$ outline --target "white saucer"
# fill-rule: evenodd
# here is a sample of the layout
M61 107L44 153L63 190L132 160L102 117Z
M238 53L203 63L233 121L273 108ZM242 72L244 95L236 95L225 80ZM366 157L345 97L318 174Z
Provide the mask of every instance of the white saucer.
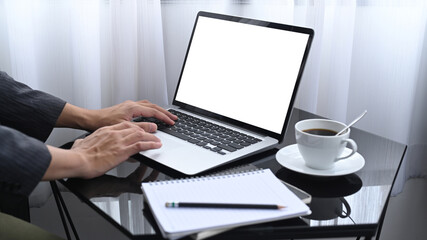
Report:
M357 151L354 155L347 159L336 162L334 167L330 169L324 170L319 170L311 168L306 166L304 161L298 149L298 147L295 143L294 145L290 145L283 148L276 153L276 158L279 163L284 167L297 172L309 175L325 177L336 176L340 176L350 174L358 171L363 168L365 162L364 158ZM346 148L342 155L350 153L352 149Z

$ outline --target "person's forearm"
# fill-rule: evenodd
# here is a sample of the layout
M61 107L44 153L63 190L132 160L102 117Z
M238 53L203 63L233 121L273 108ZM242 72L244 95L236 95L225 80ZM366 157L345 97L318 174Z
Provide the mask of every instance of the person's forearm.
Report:
M58 148L50 146L47 146L52 158L50 164L43 177L42 180L52 180L73 177L84 177L85 164L85 160L81 154L77 152Z
M56 127L65 127L79 129L90 130L94 130L97 128L93 124L97 122L96 119L96 115L95 110L90 110L78 107L68 103L67 102L56 123Z

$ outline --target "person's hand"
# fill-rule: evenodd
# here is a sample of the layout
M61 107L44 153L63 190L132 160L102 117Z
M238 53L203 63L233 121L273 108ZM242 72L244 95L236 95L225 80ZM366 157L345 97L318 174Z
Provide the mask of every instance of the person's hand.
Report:
M43 180L50 180L75 177L84 178L93 178L102 175L119 164L126 160L131 156L141 151L160 148L162 145L159 139L155 136L147 132L142 128L134 123L126 121L121 123L110 126L100 128L85 138L76 140L70 149L63 149L47 145L47 147L51 155L51 161L42 179Z
M153 117L170 125L174 125L174 121L178 119L175 115L163 108L146 100L136 102L132 101L127 101L110 107L97 110L91 110L78 107L67 102L56 123L55 127L68 127L93 131L99 128L112 125L123 122L129 122L134 118L142 116L145 117ZM155 132L157 129L157 125L153 123L139 122L135 124L142 128L147 132Z
M126 101L122 103L106 108L98 110L94 110L96 115L98 119L92 123L94 124L93 128L96 129L100 127L106 126L126 121L131 121L133 118L141 116L146 117L153 117L162 121L170 125L174 125L174 120L177 120L177 116L176 116L165 109L146 100L136 102L132 101ZM137 125L141 127L148 132L156 132L157 127L154 123L138 122Z
M83 139L76 140L70 151L78 152L84 160L82 177L89 178L99 176L116 166L127 159L132 155L144 150L160 148L161 144L160 140L155 136L144 131L144 129L131 122L123 122L118 124L101 128L96 131L87 137Z

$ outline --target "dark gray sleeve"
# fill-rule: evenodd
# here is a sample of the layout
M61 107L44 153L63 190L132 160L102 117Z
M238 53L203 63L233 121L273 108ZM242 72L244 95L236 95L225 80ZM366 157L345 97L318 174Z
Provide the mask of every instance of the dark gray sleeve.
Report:
M0 72L0 194L9 195L21 195L28 196L39 182L49 166L51 160L51 156L47 148L43 142L47 139L55 125L57 120L65 105L65 101L46 93L40 91L34 90L22 83L15 81L4 72Z
M0 126L0 196L2 193L28 196L39 182L49 166L51 159L50 153L44 143L34 138L28 136L18 131L4 126Z
M26 85L14 80L5 73L0 71L0 124L17 130L25 134L43 141L47 139L54 127L58 118L64 107L66 102L58 98L46 93L32 89Z

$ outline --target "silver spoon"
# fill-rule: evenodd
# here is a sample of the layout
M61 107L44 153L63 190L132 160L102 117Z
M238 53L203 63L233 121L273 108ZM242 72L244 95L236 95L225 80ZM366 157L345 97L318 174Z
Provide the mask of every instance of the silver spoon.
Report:
M334 136L337 136L343 133L349 128L357 122L362 118L364 117L364 116L367 112L367 110L365 110L361 115L354 120L343 129Z

